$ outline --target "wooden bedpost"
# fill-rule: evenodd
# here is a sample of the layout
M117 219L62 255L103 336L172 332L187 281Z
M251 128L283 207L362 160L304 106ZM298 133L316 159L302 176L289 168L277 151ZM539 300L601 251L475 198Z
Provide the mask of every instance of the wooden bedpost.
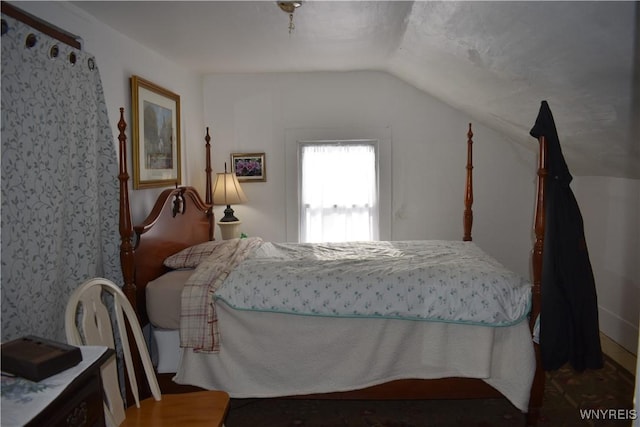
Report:
M120 119L118 123L119 134L118 138L119 142L119 173L118 178L120 183L119 218L119 230L121 239L120 252L120 256L123 280L123 291L134 308L136 306L136 288L134 280L134 253L132 241L133 237L133 230L130 211L128 188L128 181L129 177L127 169L126 142L126 134L125 136L126 123L124 119L124 108L120 108Z
M541 305L541 286L544 244L545 222L545 188L547 173L547 147L546 138L543 136L539 138L539 163L537 175L537 188L534 227L535 239L532 255L532 271L533 275L532 296L532 307L529 321L532 333L540 313ZM537 425L543 401L545 382L545 373L542 364L539 344L534 344L534 348L536 357L536 370L532 386L527 417L527 426L533 426Z
M133 229L130 210L128 187L129 174L127 170L126 137L125 133L126 123L124 116L124 108L120 107L120 119L118 123L119 135L119 173L118 178L120 182L119 221L119 230L121 238L120 255L122 272L124 283L122 289L127 298L138 315L139 311L137 304L137 289L135 281L135 276L133 238ZM142 365L137 348L135 346L130 349L134 366L134 370L138 384L140 384L140 396L150 396L150 392L143 373ZM125 382L125 407L130 405L134 400L129 382ZM133 342L134 338L130 327L127 324L127 333L129 342ZM126 378L126 367L124 367L125 373Z
M206 168L205 166L206 179L205 198L205 202L209 207L209 211L208 213L210 222L210 226L209 239L214 240L215 225L213 209L212 184L211 150L211 146L210 144L211 138L209 134L209 127L206 127L205 144Z
M539 314L541 305L541 290L542 268L544 242L545 224L545 186L547 173L546 162L546 138L543 136L539 138L539 165L537 175L537 190L534 225L535 241L532 256L533 285L532 290L532 316L530 320L530 324L532 332L536 319L533 315L537 316Z
M473 162L472 149L473 139L472 124L469 123L467 146L466 184L465 191L465 200L464 202L465 206L463 219L464 227L463 241L472 241L471 230L472 232L473 216L472 206L473 202L473 179L472 175L473 167Z
M212 204L212 180L211 155L211 148L210 144L211 138L209 134L209 127L206 127L205 145L206 153L206 169L205 167L206 177L205 202L210 205Z

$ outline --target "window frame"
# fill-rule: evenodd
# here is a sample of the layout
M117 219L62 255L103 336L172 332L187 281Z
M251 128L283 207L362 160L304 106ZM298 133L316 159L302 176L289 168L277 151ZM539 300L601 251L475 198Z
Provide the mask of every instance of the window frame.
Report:
M302 181L303 177L302 164L302 152L304 147L311 146L351 146L364 145L373 147L374 155L375 181L374 186L375 198L374 227L372 240L380 240L381 230L380 218L381 214L380 191L380 141L377 139L323 139L319 140L301 140L297 141L297 187L298 191L297 198L297 241L301 242L304 234L303 229L303 220L302 216L304 215L302 190Z
M379 240L384 241L393 240L394 216L393 210L394 194L398 189L394 187L394 180L392 172L394 162L393 155L392 127L387 125L379 126L361 126L356 124L345 127L331 127L317 126L313 127L299 126L285 127L283 131L284 171L282 178L285 191L281 202L283 207L280 211L284 218L284 242L299 242L298 229L298 149L298 141L368 139L377 140L379 144L379 153L378 157L379 167ZM399 196L405 196L404 188L400 188Z

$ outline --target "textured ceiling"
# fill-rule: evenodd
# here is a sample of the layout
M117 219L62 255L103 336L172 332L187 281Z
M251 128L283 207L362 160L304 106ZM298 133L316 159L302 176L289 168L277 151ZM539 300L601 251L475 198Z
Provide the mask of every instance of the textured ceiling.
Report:
M83 1L74 4L108 25L163 55L199 73L370 70L386 71L456 108L466 112L474 119L505 134L516 143L535 146L528 132L534 122L541 100L548 100L553 111L566 158L574 175L599 175L640 179L640 44L638 30L640 18L636 2L549 2L323 1L305 1L294 15L295 31L289 36L287 15L279 9L274 1L169 1L117 2Z

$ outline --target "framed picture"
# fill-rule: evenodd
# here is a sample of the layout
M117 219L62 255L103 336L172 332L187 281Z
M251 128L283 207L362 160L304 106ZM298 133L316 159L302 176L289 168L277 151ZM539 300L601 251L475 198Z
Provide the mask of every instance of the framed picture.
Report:
M233 153L231 156L232 171L236 174L239 182L266 182L266 172L265 153Z
M132 126L134 189L181 185L180 100L179 95L134 75L131 78L133 127Z

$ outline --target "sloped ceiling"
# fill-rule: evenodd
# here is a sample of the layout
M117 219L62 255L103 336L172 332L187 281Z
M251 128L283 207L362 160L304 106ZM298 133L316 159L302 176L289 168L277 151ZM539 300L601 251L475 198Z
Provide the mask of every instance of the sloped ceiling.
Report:
M199 73L379 70L388 72L452 106L469 114L473 119L507 135L512 141L535 149L535 141L527 134L535 120L541 100L547 100L553 111L565 156L574 175L595 175L640 179L640 13L636 2L570 2L346 1L308 0L294 14L295 31L288 33L289 17L272 1L160 1L124 2L82 1L73 3L101 21L163 55Z

